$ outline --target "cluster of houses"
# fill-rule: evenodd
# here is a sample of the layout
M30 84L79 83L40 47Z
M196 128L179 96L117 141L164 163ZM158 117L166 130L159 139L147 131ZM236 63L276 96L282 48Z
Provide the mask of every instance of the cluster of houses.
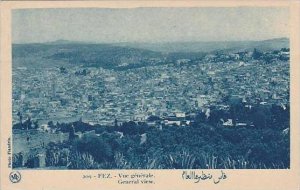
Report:
M277 61L288 61L290 58L290 53L289 48L281 48L283 49L273 51L263 52L256 49L252 51L241 51L233 53L223 53L209 54L205 56L204 61L209 62L219 62L242 61L249 62L247 61L259 60L263 60L269 63Z

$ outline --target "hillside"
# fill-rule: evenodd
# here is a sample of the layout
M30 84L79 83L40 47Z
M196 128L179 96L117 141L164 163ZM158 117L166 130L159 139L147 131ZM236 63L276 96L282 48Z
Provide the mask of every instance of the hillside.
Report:
M169 63L174 62L179 59L183 59L198 60L203 58L207 53L215 51L235 52L245 50L252 50L255 48L264 51L277 50L283 48L289 47L289 40L285 38L279 38L281 39L276 39L261 41L246 41L240 42L236 41L232 42L190 42L158 43L154 44L148 43L130 43L108 44L96 44L81 42L75 42L63 40L59 40L54 42L30 44L13 44L13 55L14 65L23 65L48 66L65 64L102 67L108 69L127 69L152 65L166 64Z
M138 48L117 46L109 44L97 44L77 43L73 43L62 41L57 42L40 44L13 44L13 57L14 61L20 63L30 62L31 64L37 62L48 63L50 64L56 62L84 65L85 66L95 66L110 69L121 69L160 64L164 64L169 62L173 62L178 59L200 59L206 54L195 52L180 52L166 53ZM31 61L25 61L29 59Z
M265 51L275 50L283 48L289 48L289 38L277 38L275 39L266 40L260 41L219 41L221 42L215 41L189 42L181 42L159 43L123 43L117 44L118 46L131 47L141 48L150 50L154 51L167 52L208 52L220 50L240 51L241 50L252 50L255 48L260 50Z
M158 52L154 52L149 50L145 50L132 48L122 47L116 47L111 45L105 44L71 44L73 43L61 44L52 43L50 44L23 44L13 45L13 58L16 59L24 57L24 58L33 57L37 59L43 59L46 61L60 61L73 64L83 64L86 66L100 66L106 68L111 68L117 66L121 64L133 64L142 62L145 60L162 56L162 54Z

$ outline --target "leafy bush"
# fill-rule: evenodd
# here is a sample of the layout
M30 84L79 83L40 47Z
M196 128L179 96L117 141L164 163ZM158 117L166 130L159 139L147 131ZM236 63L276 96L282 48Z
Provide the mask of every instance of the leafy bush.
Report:
M73 152L70 157L70 161L67 166L70 169L95 169L99 168L98 165L99 165L95 160L93 156L87 153Z
M92 136L94 137L84 137L81 139L79 139L74 142L74 146L76 150L82 153L87 153L91 155L95 160L96 161L100 163L103 162L108 161L113 159L113 153L110 145L101 138L96 136Z

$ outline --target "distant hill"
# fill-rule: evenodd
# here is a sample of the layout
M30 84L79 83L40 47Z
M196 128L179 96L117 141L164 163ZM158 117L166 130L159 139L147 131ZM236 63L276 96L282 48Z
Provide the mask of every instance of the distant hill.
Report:
M173 62L178 59L201 59L205 54L198 52L180 52L166 53L138 48L117 46L114 44L92 44L64 41L57 41L52 43L20 44L13 44L13 59L21 62L22 60L31 58L29 62L33 63L38 59L40 63L51 62L61 62L73 64L78 64L88 66L97 66L110 69L123 68L131 68L159 64L164 64L168 62Z
M23 57L34 57L47 60L60 61L67 62L73 64L83 64L87 66L100 66L106 68L110 68L118 66L120 64L133 64L142 62L144 60L163 56L160 52L156 52L148 50L139 49L127 47L118 47L107 44L94 44L76 43L72 43L64 41L59 42L39 44L17 44L13 45L13 58L16 59Z
M289 38L277 38L275 39L266 40L260 41L223 41L217 42L213 41L193 42L181 42L159 43L120 43L115 45L126 47L130 47L141 48L156 51L168 53L169 52L209 52L221 50L235 51L246 50L252 50L256 48L263 51L267 51L280 49L289 47Z
M235 52L245 50L252 50L256 48L263 51L275 50L289 47L289 40L286 38L281 38L279 39L274 39L261 41L223 42L185 42L163 43L129 43L107 44L95 44L84 42L76 42L63 40L59 40L52 42L28 44L12 44L13 52L12 52L14 64L31 64L47 66L54 64L68 63L69 64L78 64L88 66L96 66L111 69L124 69L159 64L164 64L173 62L179 59L183 59L198 60L204 57L207 53L217 51Z

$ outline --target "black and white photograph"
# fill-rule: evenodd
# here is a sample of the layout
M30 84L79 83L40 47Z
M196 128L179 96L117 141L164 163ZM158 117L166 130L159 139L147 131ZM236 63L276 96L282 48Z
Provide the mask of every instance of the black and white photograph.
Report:
M290 7L270 7L150 7L128 8L40 8L14 9L11 14L12 62L12 168L19 170L86 170L105 169L109 170L136 169L150 170L163 169L290 169Z

